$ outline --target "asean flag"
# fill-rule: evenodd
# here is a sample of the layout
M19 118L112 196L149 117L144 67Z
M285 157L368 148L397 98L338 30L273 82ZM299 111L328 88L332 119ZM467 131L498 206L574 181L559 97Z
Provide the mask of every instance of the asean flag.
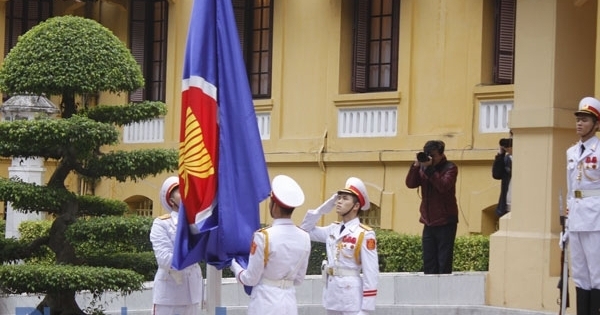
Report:
M225 268L233 257L246 262L253 232L260 227L258 204L270 194L270 185L255 113L241 50L231 2L226 0L195 0L191 15L183 70L179 160L180 191L182 195L182 204L180 210L172 266L177 269L182 269L194 263L205 261L219 269Z

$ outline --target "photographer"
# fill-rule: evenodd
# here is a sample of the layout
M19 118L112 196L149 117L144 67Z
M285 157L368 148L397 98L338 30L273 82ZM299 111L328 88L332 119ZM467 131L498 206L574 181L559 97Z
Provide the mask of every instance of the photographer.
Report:
M501 217L510 211L511 199L511 188L510 181L511 183L512 163L512 130L510 138L504 138L499 140L499 150L495 158L492 168L492 175L494 179L501 180L501 189L498 204L495 211L498 217Z
M422 236L423 266L424 274L447 274L452 273L453 265L453 252L458 220L458 209L456 197L456 183L458 172L457 166L445 158L444 151L445 145L443 141L433 140L426 143L422 152L417 153L417 158L410 168L406 178L406 186L411 189L420 187L422 198L420 206L420 222L424 224Z

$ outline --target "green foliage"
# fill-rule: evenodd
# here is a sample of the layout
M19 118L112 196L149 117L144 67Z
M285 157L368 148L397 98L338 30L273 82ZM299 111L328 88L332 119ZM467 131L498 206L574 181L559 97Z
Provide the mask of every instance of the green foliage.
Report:
M115 151L95 157L87 161L87 166L84 175L94 178L98 178L102 176L114 178L119 181L134 180L144 178L150 175L156 175L165 172L172 172L177 170L178 162L178 151L175 149L143 149L145 150L122 151Z
M139 122L157 117L166 115L167 111L166 104L161 102L149 101L145 101L140 103L131 103L124 106L102 105L91 108L79 113L99 122L108 123L120 126L135 122Z
M101 123L85 117L77 115L67 119L51 119L7 121L0 123L0 156L7 157L17 156L28 157L38 157L58 159L68 154L73 155L79 159L89 158L100 146L118 143L119 134L112 125Z
M0 288L3 292L16 294L27 293L57 293L65 291L77 291L89 290L95 295L101 294L106 291L121 291L124 295L143 288L143 276L135 272L128 270L80 266L64 265L55 265L51 266L43 265L27 264L25 265L6 265L0 266Z
M36 94L59 95L64 93L91 94L100 91L120 92L125 91L133 91L142 86L144 82L140 68L125 45L109 30L94 20L73 16L59 16L47 20L34 27L22 36L6 57L0 71L0 90L9 94L17 92L28 92Z
M146 252L118 252L107 255L98 255L85 257L85 264L89 266L99 266L131 270L143 276L144 281L153 281L156 272L158 267L154 254L151 250Z
M74 194L63 189L58 189L46 186L40 186L33 183L26 183L17 178L10 179L0 178L0 198L5 201L10 201L14 209L24 212L34 212L38 213L41 211L52 213L61 213L61 204L69 200L73 200L76 198Z
M20 234L20 240L25 243L30 243L40 238L48 237L52 223L50 220L38 220L34 221L24 221L19 225L18 230ZM24 260L26 263L35 264L51 265L55 263L55 254L48 246L44 245L39 250L38 254Z
M2 237L0 240L0 262L15 262L21 259L25 258L25 251L27 244L14 238L6 238Z
M98 216L107 215L105 216L121 215L125 214L129 209L128 205L125 202L118 200L102 198L97 196L85 195L78 195L77 198L79 206L78 215L83 216Z
M400 234L394 231L388 230L376 230L378 255L380 272L423 272L422 256L421 236L415 235ZM458 236L455 242L453 267L454 271L487 271L489 262L489 238L481 235L468 235L466 236ZM307 274L313 275L317 275L321 273L320 268L322 260L327 258L324 243L313 242L311 255L309 259L309 265Z
M149 241L149 234L153 219L148 217L136 216L130 216L126 217L118 216L109 216L90 219L80 219L70 226L65 235L76 251L76 254L80 257L93 257L121 252L126 253L126 252L133 253L153 250Z
M469 236L460 236L456 238L454 250L454 259L453 266L455 271L487 271L489 264L489 237L481 235L471 235Z
M421 240L420 236L414 235L404 235L393 231L385 230L376 230L377 244L377 248L379 257L380 271L385 272L413 272L422 271L422 257Z
M326 248L324 243L312 241L311 244L311 252L309 258L309 262L307 272L307 274L312 275L316 275L321 274L321 269L322 261L327 259Z

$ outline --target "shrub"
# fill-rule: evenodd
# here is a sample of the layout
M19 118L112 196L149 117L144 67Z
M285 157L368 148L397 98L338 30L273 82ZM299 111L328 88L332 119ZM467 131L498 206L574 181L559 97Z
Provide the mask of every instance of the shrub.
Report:
M379 260L379 266L380 272L423 272L422 256L421 236L415 235L402 234L389 230L376 230ZM457 237L455 241L453 271L487 271L489 262L489 238L481 235L468 235ZM325 246L324 243L313 242L311 254L307 274L312 275L320 274L320 268L322 260L326 258Z

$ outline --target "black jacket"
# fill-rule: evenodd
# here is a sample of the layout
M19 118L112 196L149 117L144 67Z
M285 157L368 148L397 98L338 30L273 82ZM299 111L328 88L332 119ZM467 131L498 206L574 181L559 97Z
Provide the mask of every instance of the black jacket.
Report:
M497 154L494 161L492 169L492 175L494 179L501 180L501 189L498 204L496 210L496 214L500 217L508 212L507 205L507 194L511 178L512 160L505 154Z

